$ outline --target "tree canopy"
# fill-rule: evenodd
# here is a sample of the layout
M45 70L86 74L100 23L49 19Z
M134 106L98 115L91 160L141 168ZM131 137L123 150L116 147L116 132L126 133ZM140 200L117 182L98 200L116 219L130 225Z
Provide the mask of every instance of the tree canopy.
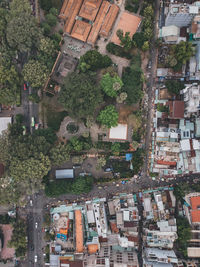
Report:
M47 67L38 61L36 60L30 60L29 62L24 65L23 72L24 79L29 82L32 87L37 88L41 87L45 82L47 79L48 75L48 71Z
M122 47L126 50L124 51L129 51L132 47L133 43L132 42L132 38L130 36L130 32L125 32L125 33L124 35L123 30L119 29L117 31L117 35L121 43L120 43Z
M173 80L169 80L167 81L166 81L165 85L167 88L169 93L172 94L178 95L180 93L180 89L181 91L185 86L183 85L185 84L180 81Z
M87 116L93 115L94 112L97 107L102 100L101 89L97 86L95 81L93 77L84 73L76 74L78 73L70 73L66 78L60 92L59 99L60 102L68 112L71 117L74 117L79 119L89 117Z
M65 144L60 144L56 146L55 146L50 150L49 155L51 161L53 166L60 165L65 162L69 160L70 156L69 152L70 152L69 146Z
M10 5L10 10L9 14L7 27L6 32L6 36L9 46L19 52L26 52L30 51L33 47L37 47L41 32L37 24L35 19L31 14L31 8L29 2L26 0L13 0Z
M190 58L191 57L193 56L194 52L192 45L192 42L187 42L181 41L181 42L177 44L172 46L172 52L178 63L185 64Z
M108 105L110 106L105 107L105 109L101 111L97 118L97 122L98 121L103 125L109 128L114 127L118 125L118 113L114 106L112 105Z
M26 225L24 220L18 218L17 221L12 224L13 226L13 230L11 239L8 244L9 246L10 247L14 247L15 249L16 258L17 257L25 256L27 249L27 238L26 229Z
M122 76L123 85L122 90L127 93L127 97L126 102L127 104L131 104L136 103L140 100L143 95L142 89L143 87L143 73L140 67L137 66L133 64L131 66L126 68Z
M113 97L117 97L118 93L118 92L121 88L123 84L119 76L117 75L116 74L113 78L109 73L106 73L102 78L100 84L103 90L108 96Z
M85 72L89 70L94 71L95 71L98 69L105 68L111 65L112 64L112 60L106 55L102 55L96 50L91 50L87 52L82 56L80 58L79 65L79 69L83 72Z
M7 68L0 64L0 103L2 103L6 105L12 105L16 104L17 100L17 95L19 94L20 88L20 79L18 74L14 66L12 65L11 67Z

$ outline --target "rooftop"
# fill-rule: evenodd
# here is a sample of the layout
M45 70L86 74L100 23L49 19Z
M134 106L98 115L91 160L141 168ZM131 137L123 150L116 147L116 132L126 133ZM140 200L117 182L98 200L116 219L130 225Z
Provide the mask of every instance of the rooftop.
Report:
M176 101L168 101L167 103L169 106L169 117L174 118L175 118L179 119L184 118L184 101L180 101L174 100Z
M88 23L80 20L77 20L75 23L75 24L72 30L71 35L72 37L82 41L85 42L86 42L90 31L92 26Z
M102 1L103 0L84 0L83 4L79 13L79 16L84 18L90 21L94 21L94 20L96 16Z
M8 129L8 125L12 123L12 117L0 117L0 133L1 135L3 131Z
M126 11L125 11L121 13L120 19L117 25L116 30L113 35L112 38L111 42L116 43L114 44L120 45L120 41L118 37L117 36L117 30L119 29L123 30L124 34L126 32L130 32L130 36L132 37L136 32L141 22L141 18L139 16L135 15L132 14Z
M82 215L81 210L75 210L75 217L76 233L76 250L78 253L82 253L83 251L83 232Z
M109 132L109 139L123 140L127 140L127 132L128 128L127 124L118 124L116 127L112 127Z

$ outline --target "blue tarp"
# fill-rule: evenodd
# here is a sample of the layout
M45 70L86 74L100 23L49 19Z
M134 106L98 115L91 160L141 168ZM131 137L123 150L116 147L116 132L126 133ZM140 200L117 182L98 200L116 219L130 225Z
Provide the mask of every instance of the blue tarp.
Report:
M127 153L126 156L126 161L128 161L132 160L132 154L131 153Z

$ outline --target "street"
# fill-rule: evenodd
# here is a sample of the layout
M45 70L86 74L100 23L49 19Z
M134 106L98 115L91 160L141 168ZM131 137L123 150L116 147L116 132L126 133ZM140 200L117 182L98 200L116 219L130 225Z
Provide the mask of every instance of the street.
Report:
M39 116L38 112L39 106L37 103L33 103L32 101L29 101L29 96L32 92L32 90L29 86L27 89L28 90L22 90L21 96L21 100L22 104L24 117L25 125L30 132L32 133L32 129L33 130L31 126L31 118L33 117L35 118L35 122L38 123L39 121Z
M145 159L143 171L144 178L148 184L148 177L147 179L148 174L149 160L149 149L151 141L152 127L152 121L153 109L152 102L154 99L154 95L155 81L157 65L157 53L156 42L158 34L158 26L159 16L160 0L156 0L155 2L155 6L154 10L155 14L154 15L155 19L154 24L154 33L151 45L151 53L150 51L152 66L151 71L148 83L148 107L147 124L146 129L145 146L145 150L146 154Z

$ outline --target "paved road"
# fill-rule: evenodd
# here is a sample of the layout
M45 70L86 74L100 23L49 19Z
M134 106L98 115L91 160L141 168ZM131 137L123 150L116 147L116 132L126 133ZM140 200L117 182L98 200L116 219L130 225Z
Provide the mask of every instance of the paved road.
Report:
M22 90L22 96L21 94L22 102L23 111L25 119L25 124L27 128L31 133L32 131L31 122L31 118L33 117L35 118L35 122L38 123L39 121L39 105L28 100L30 99L28 98L32 91L31 87L26 90Z
M156 0L155 3L155 11L154 18L155 16L154 26L154 35L151 46L151 59L152 65L148 86L148 106L147 125L146 129L145 146L146 154L143 172L145 178L147 178L149 163L149 149L151 141L152 116L153 114L152 102L154 98L154 93L155 81L157 65L157 49L155 45L155 42L157 38L158 34L158 26L159 16L160 0ZM148 182L148 179L145 181Z
M25 209L21 211L21 215L26 215L27 217L28 239L28 249L27 260L24 264L24 266L29 267L43 267L44 265L43 248L44 245L43 240L42 223L43 225L43 213L44 199L44 195L42 194L34 194L29 200L29 201ZM37 261L36 259L37 256Z

